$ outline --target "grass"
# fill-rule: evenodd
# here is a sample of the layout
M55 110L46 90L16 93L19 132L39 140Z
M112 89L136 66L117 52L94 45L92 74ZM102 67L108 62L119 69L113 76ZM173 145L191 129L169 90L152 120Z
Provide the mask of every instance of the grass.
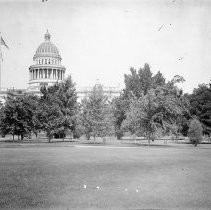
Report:
M104 147L72 145L68 143L61 145L55 143L42 145L38 144L32 145L28 144L11 146L11 144L0 143L0 208L21 209L132 209L153 209L157 208L166 209L178 208L179 209L211 209L211 145L200 145L196 148L189 144L180 145L144 147L145 146L131 147ZM95 188L99 185L100 189ZM86 185L86 189L82 186Z

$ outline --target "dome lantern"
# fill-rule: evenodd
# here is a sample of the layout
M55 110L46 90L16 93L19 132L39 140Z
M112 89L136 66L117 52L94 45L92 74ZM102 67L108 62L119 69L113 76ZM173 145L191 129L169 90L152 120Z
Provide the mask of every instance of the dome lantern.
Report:
M51 36L49 32L48 33L48 29L44 37L45 39L45 41L50 41Z

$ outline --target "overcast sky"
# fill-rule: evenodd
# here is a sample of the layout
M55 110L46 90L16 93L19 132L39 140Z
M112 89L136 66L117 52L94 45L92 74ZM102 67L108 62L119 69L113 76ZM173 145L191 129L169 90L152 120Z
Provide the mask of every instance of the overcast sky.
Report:
M162 0L150 0L146 1L138 0L71 0L67 1L57 0L50 0L43 2L40 0L15 1L9 0L0 0L0 29L2 36L10 49L8 50L2 46L3 59L2 68L2 87L28 88L28 67L34 63L32 59L38 46L44 41L44 34L48 28L51 35L51 41L57 46L62 57L62 63L66 68L66 75L71 74L74 81L79 86L91 86L95 84L98 78L104 86L124 86L124 74L129 72L129 68L132 66L136 68L142 67L146 62L150 64L152 72L155 73L159 70L163 73L167 80L178 74L184 77L186 81L182 86L185 92L190 92L201 83L208 83L211 79L211 1Z

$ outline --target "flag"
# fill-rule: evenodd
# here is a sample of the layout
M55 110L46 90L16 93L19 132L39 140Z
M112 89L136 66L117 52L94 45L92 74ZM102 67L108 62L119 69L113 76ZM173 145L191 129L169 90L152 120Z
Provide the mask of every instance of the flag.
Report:
M0 39L0 45L4 45L8 50L9 48L2 37L0 36L1 41ZM0 58L2 61L3 63L3 58L1 50L1 47L0 50Z
M4 45L8 50L9 48L2 37L1 38L1 45Z

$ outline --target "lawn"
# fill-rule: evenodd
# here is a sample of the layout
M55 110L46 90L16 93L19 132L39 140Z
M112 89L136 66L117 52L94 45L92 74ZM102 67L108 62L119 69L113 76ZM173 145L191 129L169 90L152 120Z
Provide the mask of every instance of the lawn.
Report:
M174 208L183 209L211 209L211 145L200 145L194 148L191 144L177 145L147 146L128 147L98 146L82 146L78 145L51 143L53 144L15 144L0 144L0 208L27 209L104 209L170 209Z

